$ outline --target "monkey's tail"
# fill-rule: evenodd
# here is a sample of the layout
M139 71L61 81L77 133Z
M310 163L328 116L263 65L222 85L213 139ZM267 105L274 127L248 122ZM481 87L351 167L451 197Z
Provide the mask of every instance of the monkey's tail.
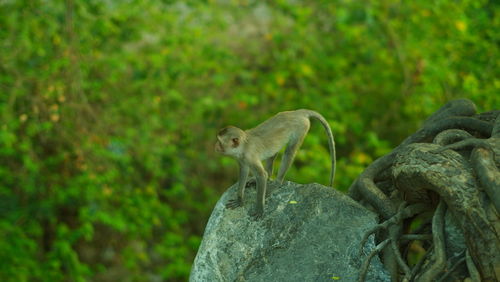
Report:
M309 110L304 110L306 111L309 118L313 117L314 118L320 121L327 134L328 138L330 155L331 157L332 166L330 176L330 186L333 187L334 177L335 179L336 163L336 155L334 138L330 127L328 123L324 117L319 113L315 111Z

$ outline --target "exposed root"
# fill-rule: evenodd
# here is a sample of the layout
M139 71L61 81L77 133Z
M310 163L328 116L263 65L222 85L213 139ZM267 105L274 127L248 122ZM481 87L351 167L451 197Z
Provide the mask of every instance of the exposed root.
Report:
M409 276L410 278L411 272L409 267L404 261L398 246L397 241L392 238L391 239L391 246L396 258L396 260L399 266L404 272L405 273L403 281L409 281Z
M500 213L500 173L495 162L495 152L493 148L500 146L500 115L498 115L491 130L491 137L487 139L469 138L455 143L449 144L432 152L439 153L449 149L457 151L462 149L469 148L472 150L471 161L480 183L494 205L498 213Z
M490 144L484 139L469 138L455 143L444 146L441 148L434 150L433 153L440 153L444 151L449 149L454 150L458 150L469 147L476 147L485 148L491 150L492 150Z
M469 272L472 281L476 282L480 282L481 280L481 278L478 270L473 261L469 251L467 249L466 254L466 262L467 268Z
M499 268L499 236L493 227L495 219L486 217L487 205L492 204L500 213L500 173L498 168L500 147L500 111L494 111L477 115L474 104L466 98L449 102L427 119L422 128L407 138L390 153L378 159L369 166L349 188L349 194L353 199L369 205L381 216L381 223L368 230L362 239L360 249L361 255L369 236L376 233L381 243L366 257L360 270L358 281L364 281L372 257L378 254L382 254L382 260L393 281L444 281L451 278L454 274L464 275L464 260L473 280L494 281L500 277ZM466 243L467 256L460 254L447 261L444 228L444 212L447 207L459 222L459 226ZM439 203L432 218L432 234L425 234L429 232L429 223L422 224L414 234L401 234L412 218L427 211L432 211L431 206L438 198ZM405 259L409 243L413 240L424 241L425 255L415 266L409 266ZM450 149L460 151L460 154L444 152ZM401 247L405 250L404 255L400 253ZM431 142L435 144L414 144ZM485 199L485 193L491 201Z
M433 246L431 246L427 252L425 254L413 268L411 273L410 280L410 281L414 281L416 275L417 276L419 274L425 262L428 261L428 260L431 255L433 251Z
M449 263L450 265L452 261L458 257L460 258L453 264L453 266L448 269L449 270L445 272L437 282L445 281L446 278L456 270L457 270L459 266L466 262L465 250L453 258L451 259L450 259Z
M434 144L438 144L439 145L444 146L458 142L472 137L472 135L466 131L458 129L450 129L437 134L433 141Z
M427 270L424 271L421 275L417 276L416 281L420 281L424 282L429 281L434 281L437 276L441 273L446 266L446 257L444 237L444 215L446 210L446 206L445 201L441 199L436 210L433 218L432 227L433 239L434 247L433 258L431 263Z
M471 161L476 172L478 180L495 207L496 211L500 214L500 173L495 163L495 156L493 150L489 150L482 148L477 148L473 150L471 157Z
M368 239L370 235L380 230L388 230L389 226L399 224L403 220L414 216L420 213L429 209L428 205L420 203L405 207L406 203L400 204L399 210L394 216L383 222L373 227L366 232L360 244L360 253L364 252L363 251L363 247Z
M375 247L365 259L360 269L358 280L358 282L362 282L366 280L365 279L370 263L371 259L382 250L386 247L386 245L390 243L390 239L387 239L382 242Z

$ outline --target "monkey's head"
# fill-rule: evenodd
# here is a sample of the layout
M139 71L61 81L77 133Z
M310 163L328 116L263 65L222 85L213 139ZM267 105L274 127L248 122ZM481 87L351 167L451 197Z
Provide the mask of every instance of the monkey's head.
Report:
M229 156L237 158L242 151L241 144L245 141L246 133L242 130L236 127L232 126L228 126L220 130L217 135L217 140L215 146L215 151L218 153Z

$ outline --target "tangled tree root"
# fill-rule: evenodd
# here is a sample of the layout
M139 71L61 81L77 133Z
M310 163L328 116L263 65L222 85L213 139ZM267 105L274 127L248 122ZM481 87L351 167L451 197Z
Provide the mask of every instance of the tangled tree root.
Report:
M479 278L483 281L498 281L500 277L500 223L500 173L498 169L500 158L500 110L475 115L475 105L468 100L463 99L450 102L429 117L422 128L405 140L389 154L378 159L370 165L350 187L349 195L355 199L374 208L380 215L382 222L367 232L362 241L361 249L370 235L375 234L379 244L365 259L360 270L359 281L364 281L372 257L381 253L383 262L390 273L393 281L444 281L467 278L464 273L474 279ZM463 251L450 255L451 237L444 230L450 223L445 220L445 213L450 213L457 221L459 235L465 239ZM408 250L409 244L417 239L424 242L425 255L414 265L409 264L405 252L401 255L401 250ZM432 214L431 228L426 224L421 225L421 230L413 233L408 227L410 223L426 214Z

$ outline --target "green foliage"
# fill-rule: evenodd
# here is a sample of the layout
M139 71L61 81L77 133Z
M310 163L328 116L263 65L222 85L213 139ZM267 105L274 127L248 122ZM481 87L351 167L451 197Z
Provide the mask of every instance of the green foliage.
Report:
M237 171L234 161L219 158L212 152L214 132L227 123L249 129L280 110L310 108L320 112L329 120L336 139L338 162L336 188L344 191L370 162L389 151L416 128L428 115L450 99L463 96L472 99L482 112L499 106L499 8L490 1L333 1L154 1L13 0L0 2L0 250L0 281L84 281L90 279L109 281L161 279L171 281L184 281L187 277L207 219L218 197L236 179ZM294 181L327 183L330 167L326 136L321 127L315 123L287 178Z

